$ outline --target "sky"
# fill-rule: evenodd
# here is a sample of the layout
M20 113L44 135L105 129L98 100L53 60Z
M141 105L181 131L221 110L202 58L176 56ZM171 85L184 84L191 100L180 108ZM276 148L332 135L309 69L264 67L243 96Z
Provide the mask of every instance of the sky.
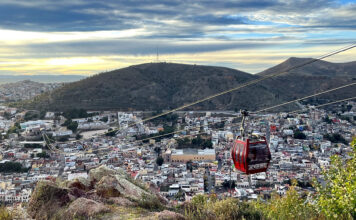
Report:
M66 74L90 75L146 62L168 62L223 66L237 69L251 73L257 73L275 65L291 57L317 57L329 52L356 42L356 0L331 1L327 0L233 0L229 1L189 0L96 0L0 0L0 75ZM356 48L326 60L332 62L347 62L356 60ZM157 50L159 55L157 60Z

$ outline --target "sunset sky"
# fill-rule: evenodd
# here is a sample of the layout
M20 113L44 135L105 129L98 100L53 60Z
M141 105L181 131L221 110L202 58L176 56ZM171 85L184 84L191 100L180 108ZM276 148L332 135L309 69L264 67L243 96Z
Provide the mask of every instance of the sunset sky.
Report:
M177 0L155 1L141 0L126 1L108 0L97 1L89 0L0 0L0 75L37 74L73 74L88 75L146 62L155 62L157 48L159 52L159 61L222 66L230 67L251 73L256 73L281 62L290 57L317 57L331 51L356 42L356 1L300 0L241 0L235 1ZM356 48L326 60L334 62L356 61Z

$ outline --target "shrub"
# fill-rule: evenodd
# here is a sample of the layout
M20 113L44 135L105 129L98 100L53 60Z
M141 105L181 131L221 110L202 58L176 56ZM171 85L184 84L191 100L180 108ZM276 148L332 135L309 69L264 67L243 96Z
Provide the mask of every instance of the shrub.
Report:
M163 206L157 197L153 195L146 194L144 193L141 198L138 202L138 206L142 208L147 209L151 211L161 211L165 208Z
M351 144L352 150L350 154L350 159L343 161L340 156L332 156L331 161L331 165L328 170L323 171L325 183L327 185L323 186L315 181L316 189L318 193L316 198L317 204L319 211L325 215L329 219L356 219L356 138L354 138Z
M219 220L242 219L262 219L262 213L250 204L245 202L241 202L237 199L233 198L229 198L218 200L215 195L208 196L202 195L198 195L192 198L192 202L185 204L185 215L187 219L198 220L209 219L214 220L219 219Z
M271 219L289 220L290 219L315 219L319 217L316 207L309 203L304 199L300 197L295 187L297 182L294 182L291 188L288 190L286 195L282 197L276 194L273 194L271 199L268 202L264 203L259 200L253 203L256 209L261 211L266 218Z
M14 219L13 213L8 210L5 206L1 206L0 209L0 220L10 220Z

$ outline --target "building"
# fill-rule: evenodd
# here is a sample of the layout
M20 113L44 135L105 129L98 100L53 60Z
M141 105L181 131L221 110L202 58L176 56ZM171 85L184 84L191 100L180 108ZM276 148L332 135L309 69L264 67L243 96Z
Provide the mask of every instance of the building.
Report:
M171 162L178 162L197 161L214 161L216 158L215 149L203 149L205 150L190 148L186 148L188 149L180 149L172 150L171 157Z

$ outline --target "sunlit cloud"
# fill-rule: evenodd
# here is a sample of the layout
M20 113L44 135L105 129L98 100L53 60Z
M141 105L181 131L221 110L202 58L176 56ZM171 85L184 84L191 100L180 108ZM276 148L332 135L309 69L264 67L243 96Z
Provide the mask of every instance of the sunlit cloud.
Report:
M155 62L158 49L160 61L225 66L252 73L256 73L279 63L291 57L315 57L355 42L356 30L356 3L327 0L286 1L271 0L197 1L162 0L148 1L143 0L113 1L73 0L53 1L45 0L31 1L19 0L15 1L5 0L0 2L0 74L77 74L88 75L146 62ZM346 62L355 60L355 49L326 60L334 62Z

